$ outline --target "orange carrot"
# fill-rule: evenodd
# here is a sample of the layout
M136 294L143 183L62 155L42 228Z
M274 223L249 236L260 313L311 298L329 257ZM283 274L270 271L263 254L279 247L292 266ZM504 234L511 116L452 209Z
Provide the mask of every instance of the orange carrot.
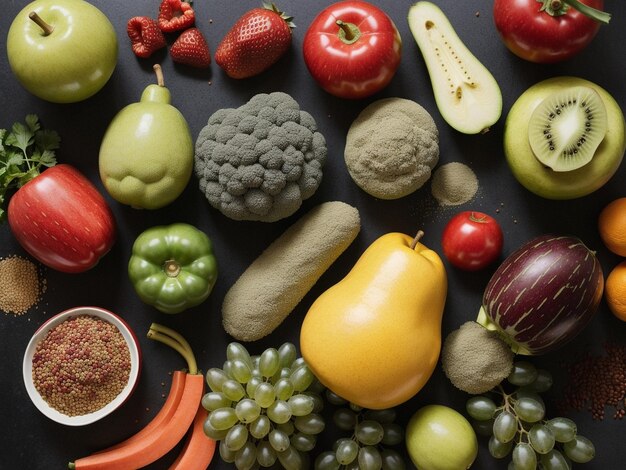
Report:
M188 343L176 332L161 325L153 324L148 333L149 338L165 343L175 349L186 359L189 371L185 376L185 381L181 398L171 417L168 421L163 420L159 426L154 426L152 430L124 445L103 452L95 453L70 463L68 468L78 470L133 470L151 464L166 454L178 444L189 429L201 404L201 400L204 393L204 375L198 373L195 358Z
M169 421L176 410L182 396L185 384L186 373L182 371L176 371L173 373L171 386L166 400L159 411L150 422L135 434L124 440L108 448L98 451L98 453L109 451L129 444L143 437L157 429Z
M209 438L204 432L204 423L209 413L200 405L196 414L191 431L183 449L171 466L170 465L169 470L206 470L211 462L215 452L216 444L215 440Z

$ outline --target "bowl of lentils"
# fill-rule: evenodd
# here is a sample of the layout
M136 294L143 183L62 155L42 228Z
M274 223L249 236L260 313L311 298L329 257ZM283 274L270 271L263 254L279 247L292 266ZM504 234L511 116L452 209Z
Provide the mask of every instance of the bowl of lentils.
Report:
M60 313L46 321L34 334L27 347L23 363L23 377L28 394L35 405L44 415L59 423L72 426L80 426L92 423L106 416L121 406L132 393L138 380L141 368L141 352L135 335L125 321L110 311L96 307L76 307Z

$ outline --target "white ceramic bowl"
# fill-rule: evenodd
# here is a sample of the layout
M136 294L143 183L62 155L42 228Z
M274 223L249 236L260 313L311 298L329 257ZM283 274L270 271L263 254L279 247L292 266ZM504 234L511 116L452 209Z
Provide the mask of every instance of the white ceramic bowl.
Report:
M133 392L141 370L141 353L137 339L135 335L125 321L110 311L98 307L84 306L70 309L60 313L47 320L35 333L28 344L23 361L23 378L28 393L35 406L46 416L59 423L71 426L80 426L92 423L108 415L120 406ZM32 378L32 366L33 356L38 344L51 329L68 319L79 315L89 315L98 317L116 326L123 336L129 348L131 361L131 368L128 382L119 395L105 406L97 411L88 414L76 416L68 416L51 407L41 396L35 387Z

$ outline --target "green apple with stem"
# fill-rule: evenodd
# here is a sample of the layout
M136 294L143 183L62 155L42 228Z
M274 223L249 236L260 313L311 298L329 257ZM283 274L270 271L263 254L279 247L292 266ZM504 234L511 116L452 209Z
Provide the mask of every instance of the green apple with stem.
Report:
M105 14L96 7L83 0L36 0L22 9L13 20L7 35L7 54L11 69L18 80L29 92L45 100L58 103L68 103L81 101L90 97L100 90L108 81L117 64L118 46L116 33L113 26Z

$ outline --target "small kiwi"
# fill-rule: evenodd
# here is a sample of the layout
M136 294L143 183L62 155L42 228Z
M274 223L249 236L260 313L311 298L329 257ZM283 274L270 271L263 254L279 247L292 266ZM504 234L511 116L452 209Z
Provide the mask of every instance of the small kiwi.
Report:
M562 172L574 170L583 166L591 161L607 130L607 113L601 97L594 89L584 86L577 86L568 88L553 94L546 98L539 104L530 117L528 132L529 142L535 157L543 164L555 171Z

